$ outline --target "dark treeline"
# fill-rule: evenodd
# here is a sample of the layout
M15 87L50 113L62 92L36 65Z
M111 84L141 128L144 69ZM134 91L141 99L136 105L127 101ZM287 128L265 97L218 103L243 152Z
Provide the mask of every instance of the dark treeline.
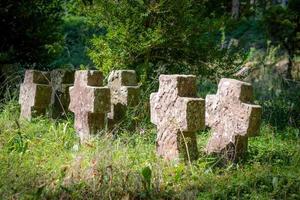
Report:
M0 63L19 63L36 68L53 68L65 66L79 67L81 65L94 65L104 71L108 71L112 68L128 67L137 69L145 75L157 69L165 70L169 72L185 72L201 74L232 74L237 61L244 62L243 57L249 49L249 44L236 45L227 46L231 38L239 39L244 31L251 28L251 22L263 23L260 28L266 42L269 38L274 43L281 43L282 47L290 54L291 62L299 46L297 35L299 31L299 0L263 0L259 1L251 0L191 0L175 1L164 0L156 1L148 0L130 1L72 0L64 1L60 0L50 1L45 0L15 1L9 0L0 2L1 29L0 42Z
M284 107L283 112L298 112L298 107L294 105L299 95L293 93L298 90L293 81L299 79L299 37L299 18L300 4L299 0L184 0L177 1L165 0L124 0L120 1L110 0L106 1L100 0L35 0L25 1L1 0L0 5L0 61L1 65L0 76L1 82L7 82L1 86L1 97L7 89L7 85L16 85L8 80L14 79L6 74L18 71L17 75L23 75L23 69L30 68L49 70L56 68L91 69L99 69L106 74L113 69L135 69L144 87L148 88L153 82L157 84L157 74L168 73L193 74L216 83L222 77L230 77L250 67L250 73L243 77L258 83L258 95L264 103L280 90L280 105L291 101L291 106ZM282 61L287 60L286 65L278 67L284 71L279 77L271 75L281 85L278 89L275 83L257 81L258 77L257 73L251 73L261 66L274 66ZM273 117L282 115L274 106L273 101L270 106ZM295 115L293 115L292 123L295 123ZM276 68L271 67L270 74ZM290 81L280 81L285 78ZM286 99L292 97L290 101Z

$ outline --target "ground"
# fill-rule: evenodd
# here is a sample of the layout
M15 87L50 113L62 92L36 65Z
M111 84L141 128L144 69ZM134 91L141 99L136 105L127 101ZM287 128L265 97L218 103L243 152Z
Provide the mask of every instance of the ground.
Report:
M289 127L282 131L278 131L269 124L263 123L260 137L250 138L248 153L244 159L236 164L224 163L218 158L201 153L199 159L191 163L167 163L155 155L155 126L149 125L144 128L134 132L124 129L116 136L103 133L97 138L81 146L73 128L72 119L57 121L41 118L28 122L19 120L19 106L13 101L1 108L0 120L0 199L300 199L300 149L299 130ZM209 136L209 131L197 132L199 150L202 152Z

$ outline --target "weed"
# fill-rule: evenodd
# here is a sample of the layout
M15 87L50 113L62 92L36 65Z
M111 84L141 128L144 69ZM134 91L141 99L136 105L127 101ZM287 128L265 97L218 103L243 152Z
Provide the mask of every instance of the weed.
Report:
M218 165L219 159L215 157L205 155L204 148L210 133L206 132L198 132L198 148L200 152L199 159L188 165L181 163L168 163L155 155L155 127L147 125L143 128L135 129L134 132L123 129L115 136L105 134L93 139L86 144L80 145L79 140L74 131L72 122L65 120L58 122L43 118L38 118L30 122L19 120L18 106L16 102L10 102L2 108L0 116L0 199L112 199L234 199L299 199L300 189L299 167L300 161L300 150L299 135L297 129L290 127L279 134L271 125L264 124L261 129L261 136L249 140L249 147L247 156L241 161L236 164L224 166ZM283 133L288 137L282 137Z

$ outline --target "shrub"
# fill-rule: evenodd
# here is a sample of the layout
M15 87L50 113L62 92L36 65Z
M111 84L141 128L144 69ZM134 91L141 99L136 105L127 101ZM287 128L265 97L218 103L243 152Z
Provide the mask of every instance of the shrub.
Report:
M158 73L187 73L209 75L229 74L235 57L234 53L225 48L221 48L222 31L225 25L227 18L207 18L205 10L206 8L204 3L186 0L173 2L168 0L152 1L112 1L95 1L93 6L84 7L84 12L94 24L104 28L106 31L104 35L96 35L91 41L92 46L89 51L89 56L96 66L106 73L113 69L131 68L136 69L138 73L142 75L142 81L154 76Z

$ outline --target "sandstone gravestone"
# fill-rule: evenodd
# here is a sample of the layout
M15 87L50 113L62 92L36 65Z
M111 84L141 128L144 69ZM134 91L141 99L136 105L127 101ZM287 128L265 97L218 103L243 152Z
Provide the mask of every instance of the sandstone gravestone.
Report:
M208 153L223 154L228 160L238 160L244 153L247 149L248 137L254 136L258 135L261 119L261 115L262 111L260 105L253 105L253 89L251 84L233 79L227 79L223 78L218 85L218 90L216 95L207 95L206 100L206 125L212 129L212 135L208 142L206 149Z
M99 131L104 128L105 114L110 111L110 89L107 87L101 87L103 83L103 74L99 71L81 70L75 72L75 79L74 86L70 88L70 103L69 108L75 115L75 119L74 126L82 141L89 139L90 135L95 134Z
M51 91L51 86L49 84L50 80L49 73L39 71L35 70L26 70L25 75L24 81L21 85L20 89L19 102L21 105L21 118L24 118L29 120L33 117L45 114L48 107L50 103L52 90Z
M69 89L74 83L74 72L75 71L71 70L58 69L56 70L51 71L50 76L51 74L51 84L53 92L52 91L51 104L51 114L52 118L54 118L65 117L67 112L68 112L68 108L70 101Z
M196 159L198 152L195 131L199 130L205 127L205 101L202 99L197 97L196 77L191 75L161 75L159 78L159 89L157 93L152 93L150 97L151 122L157 125L157 130L158 130L156 142L157 150L157 154L168 160L178 160L181 156L186 160L190 159L191 160Z
M126 114L126 110L128 107L132 107L137 105L139 101L138 96L139 98L139 90L140 86L138 86L136 78L136 74L135 71L131 70L115 70L110 73L108 80L108 87L110 88L111 96L111 110L109 114L108 115L108 123L109 127L111 127L115 124L121 121L121 120L124 116Z

